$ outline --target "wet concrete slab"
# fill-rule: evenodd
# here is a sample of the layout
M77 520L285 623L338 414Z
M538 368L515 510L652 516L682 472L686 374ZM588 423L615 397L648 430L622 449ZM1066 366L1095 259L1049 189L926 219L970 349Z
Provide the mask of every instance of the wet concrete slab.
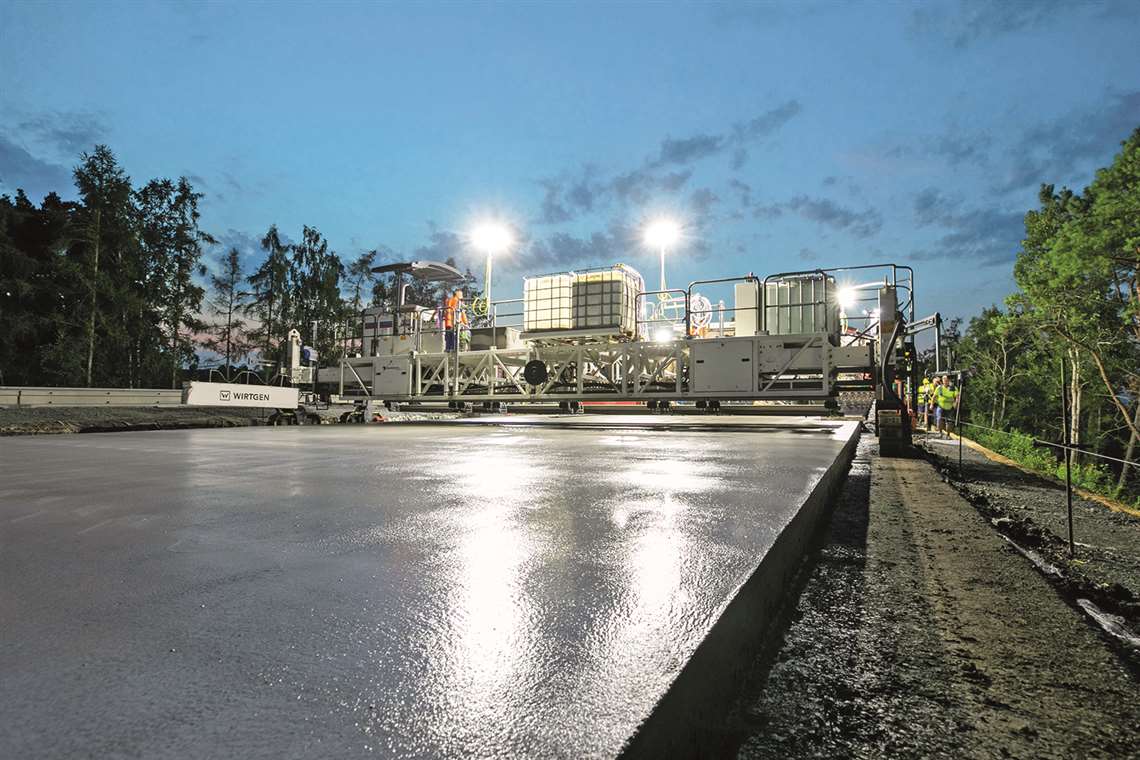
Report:
M578 418L508 417L448 425L417 424L183 431L5 439L0 448L0 756L291 757L400 756L615 756L672 694L673 709L695 651L725 648L709 636L755 580L840 454L849 450L857 426L852 422L685 417L689 429L666 417Z

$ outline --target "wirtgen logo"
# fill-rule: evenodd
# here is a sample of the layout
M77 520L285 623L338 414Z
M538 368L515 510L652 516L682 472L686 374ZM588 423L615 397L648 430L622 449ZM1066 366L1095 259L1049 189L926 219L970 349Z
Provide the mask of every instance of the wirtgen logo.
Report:
M231 392L228 390L219 390L219 400L223 401L227 401L231 400Z

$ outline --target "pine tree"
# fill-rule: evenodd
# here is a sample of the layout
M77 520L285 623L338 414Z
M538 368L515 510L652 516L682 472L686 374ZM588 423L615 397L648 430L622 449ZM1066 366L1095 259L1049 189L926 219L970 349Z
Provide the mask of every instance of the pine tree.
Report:
M316 348L324 361L333 361L340 356L337 338L345 323L346 311L340 292L340 281L345 269L338 256L329 250L328 243L317 229L306 225L303 229L301 242L291 246L289 281L292 294L291 308L288 312L292 325L306 337L306 343Z
M213 238L199 228L198 202L203 195L195 192L187 179L183 177L176 182L168 179L151 180L140 192L141 225L151 291L157 303L165 338L166 360L171 387L179 387L179 371L183 365L196 365L196 336L206 327L198 315L205 291L194 278L206 276L206 269L201 263L202 245L214 242Z
M260 348L260 359L263 365L279 358L276 354L276 346L286 333L283 316L290 308L288 247L281 239L277 227L273 224L259 242L268 255L257 270L249 276L248 281L253 290L252 298L245 307L246 313L255 317L260 326L250 331L249 336Z
M121 337L121 320L116 320L111 313L117 304L114 274L122 274L118 268L134 244L135 218L130 180L118 165L115 156L106 145L98 145L91 154L84 154L80 165L74 169L74 178L84 207L79 222L84 250L82 277L86 298L82 308L84 314L83 361L83 383L90 388L95 377L95 364L98 332L104 343L110 343L111 336ZM108 350L108 367L115 361L116 352Z
M246 276L242 271L239 251L232 247L223 262L221 275L211 275L212 296L209 303L212 314L221 320L210 327L210 335L202 344L207 348L221 355L225 363L224 375L227 381L231 380L232 367L248 354L252 347L245 335L245 322L238 315L245 309L247 296L240 290Z

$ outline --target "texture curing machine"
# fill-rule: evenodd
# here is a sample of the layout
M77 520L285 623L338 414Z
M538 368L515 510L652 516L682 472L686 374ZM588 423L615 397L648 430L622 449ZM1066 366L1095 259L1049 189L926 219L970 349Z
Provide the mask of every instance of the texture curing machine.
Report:
M640 273L625 265L524 278L524 297L484 305L485 317L449 350L438 307L405 303L406 277L442 288L463 282L462 274L446 264L420 261L382 267L397 277L395 304L363 312L359 346L336 366L322 367L309 376L319 392L387 404L445 402L454 409L479 404L489 410L512 404L556 402L571 410L585 401L644 402L649 408L664 409L674 402L693 402L699 408L721 408L721 402L783 401L818 402L833 406L840 390L874 391L879 411L903 408L907 358L914 355L906 324L914 322L914 276L911 267L889 264L780 273L761 278L755 275L693 281L686 289L646 290ZM847 279L877 275L877 280L853 285ZM501 308L521 306L521 312L501 316ZM717 304L701 292L726 295Z

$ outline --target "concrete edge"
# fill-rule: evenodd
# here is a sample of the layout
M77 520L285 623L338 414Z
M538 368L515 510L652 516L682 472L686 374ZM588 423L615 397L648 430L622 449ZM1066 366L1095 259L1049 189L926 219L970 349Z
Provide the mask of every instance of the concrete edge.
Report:
M587 415L529 415L493 417L468 417L406 420L386 419L383 424L414 426L487 427L504 428L508 427L577 430L648 430L678 432L714 432L720 430L734 432L778 429L783 430L800 429L827 432L820 424L832 424L836 427L861 420L850 418L818 418L787 415L785 420L772 415L766 420L763 415L747 415L762 418L750 420L744 419L732 420L733 415L719 415L713 419L684 421L660 415L641 415L644 419L617 422L591 418ZM705 418L711 415L698 415Z
M857 424L855 431L799 510L777 538L770 550L739 588L669 688L622 750L622 758L647 758L721 756L724 737L720 721L733 704L752 663L768 643L767 636L776 622L816 531L844 481L862 434L862 426Z

